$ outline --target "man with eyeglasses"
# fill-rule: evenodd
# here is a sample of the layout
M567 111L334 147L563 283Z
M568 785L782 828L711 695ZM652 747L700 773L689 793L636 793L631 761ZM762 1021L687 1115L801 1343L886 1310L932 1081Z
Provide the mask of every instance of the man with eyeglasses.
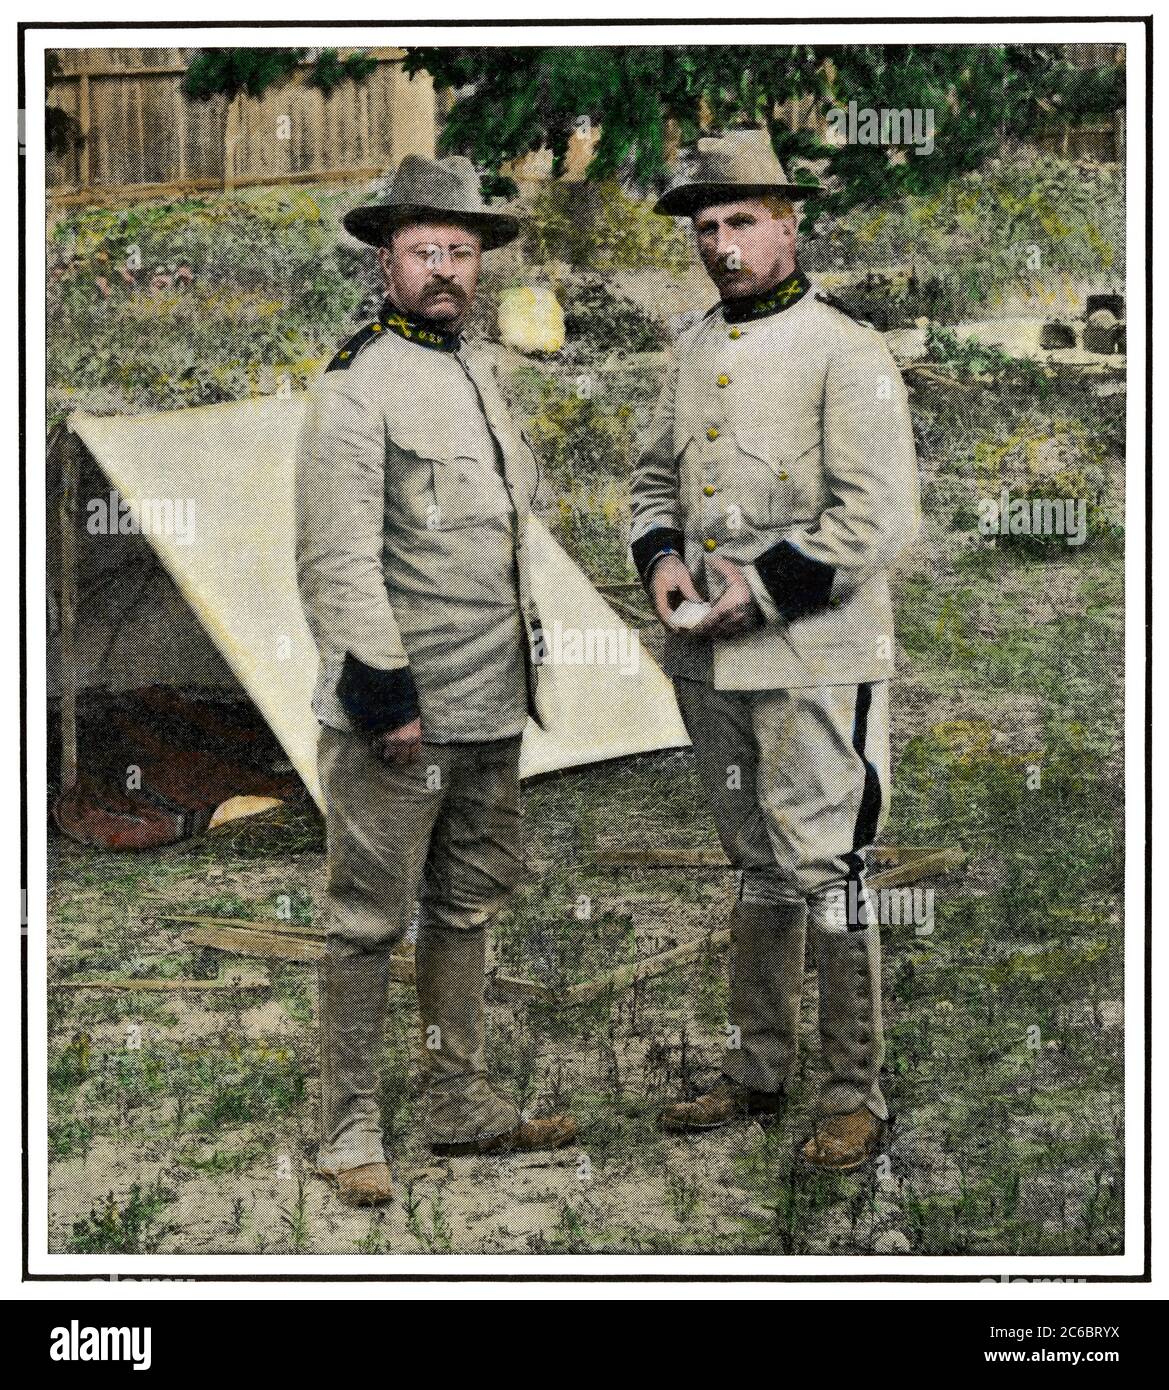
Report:
M484 1057L485 929L522 875L518 765L522 732L535 707L535 663L543 641L529 582L526 524L538 477L536 459L503 402L488 350L468 346L460 331L475 294L483 251L504 245L519 233L517 218L485 206L474 167L464 157L432 160L411 156L402 160L385 203L353 209L345 218L346 230L376 248L387 291L381 313L339 349L312 395L297 455L298 571L302 603L322 660L313 708L323 726L318 757L327 820L327 947L320 974L322 1137L316 1165L350 1205L376 1204L391 1196L377 1097L392 948L404 938L419 900L415 970L427 1081L425 1131L436 1153L486 1153L561 1147L576 1135L567 1115L527 1121L488 1082Z

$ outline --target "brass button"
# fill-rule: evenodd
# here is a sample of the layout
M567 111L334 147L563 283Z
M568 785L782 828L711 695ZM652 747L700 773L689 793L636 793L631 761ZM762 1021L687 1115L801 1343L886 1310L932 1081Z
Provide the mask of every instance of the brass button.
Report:
M706 538L704 541L704 547L707 552L712 552L716 549L717 543L713 538Z
M719 437L719 430L712 426L707 429L706 433L709 440L714 441Z
M705 496L710 497L715 495L716 488L712 485L708 484L704 486L703 492Z
M349 351L341 351L339 354L340 358L345 359L351 355Z
M382 331L382 327L380 324L376 323L371 325L371 330L376 333Z
M736 340L742 336L740 331L737 327L731 329L728 336L731 340Z
M721 388L723 388L730 384L730 377L722 373L717 380L717 385Z
M788 480L788 473L781 470L778 474L779 480Z
M834 597L829 600L829 607L833 609L839 609L841 605L841 601L839 597Z

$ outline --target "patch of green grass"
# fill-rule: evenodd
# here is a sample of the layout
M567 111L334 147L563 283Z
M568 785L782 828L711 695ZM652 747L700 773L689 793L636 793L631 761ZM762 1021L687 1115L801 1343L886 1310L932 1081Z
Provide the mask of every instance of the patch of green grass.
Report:
M91 1209L89 1216L73 1223L68 1249L72 1254L143 1254L156 1250L160 1241L174 1229L161 1224L161 1217L167 1206L173 1202L175 1194L164 1186L160 1178L147 1188L135 1182L122 1203L111 1192L104 1203Z
M85 1094L95 1103L112 1107L118 1114L152 1106L166 1096L174 1099L173 1129L181 1131L188 1126L206 1132L237 1128L294 1113L305 1101L305 1075L299 1056L288 1048L257 1042L221 1050L195 1050L162 1045L134 1049L122 1048L98 1054L89 1065L92 1078Z
M48 1138L50 1159L63 1160L78 1156L86 1159L91 1148L94 1132L90 1123L73 1117L49 1123Z
M429 1253L448 1253L452 1250L453 1233L448 1214L440 1192L434 1192L425 1203L414 1192L414 1184L407 1181L403 1204L407 1219L407 1229L421 1248Z
M298 1110L305 1098L305 1077L298 1058L278 1050L266 1055L243 1057L238 1070L229 1068L212 1078L198 1118L199 1128L207 1131L236 1128L269 1118L291 1114Z
M288 1253L299 1254L304 1252L309 1236L306 1187L303 1172L298 1172L296 1178L296 1191L292 1200L279 1206L280 1222L287 1232Z
M369 1227L366 1232L356 1244L356 1248L359 1254L374 1255L385 1254L388 1250L387 1234L385 1230L385 1211L376 1209L371 1214Z
M309 1024L314 1016L314 1006L310 975L302 967L298 968L290 963L272 959L268 964L268 970L274 996L292 1020L302 1024Z
M90 1038L83 1032L77 1032L64 1049L49 1057L48 1086L50 1095L72 1092L88 1078L92 1061Z
M73 1023L88 1027L121 1022L149 1023L163 1029L174 1028L179 1020L170 1001L154 992L121 990L87 990L79 992L72 1002L69 1016Z
M848 1199L857 1190L855 1181L844 1176L810 1168L793 1150L790 1139L777 1129L764 1130L762 1137L735 1162L741 1179L753 1194L753 1206L770 1214L768 1221L753 1217L744 1218L753 1248L786 1255L811 1253L813 1237L824 1214Z
M701 1185L694 1176L668 1167L665 1178L666 1192L669 1205L677 1221L681 1224L687 1224L700 1209L702 1203L701 1194Z

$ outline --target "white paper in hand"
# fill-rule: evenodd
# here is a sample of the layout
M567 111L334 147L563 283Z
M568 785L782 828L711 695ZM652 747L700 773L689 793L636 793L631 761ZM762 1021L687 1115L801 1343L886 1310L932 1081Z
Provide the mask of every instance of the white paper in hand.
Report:
M688 630L697 626L709 613L712 607L711 603L686 600L679 605L670 615L670 626L677 630Z

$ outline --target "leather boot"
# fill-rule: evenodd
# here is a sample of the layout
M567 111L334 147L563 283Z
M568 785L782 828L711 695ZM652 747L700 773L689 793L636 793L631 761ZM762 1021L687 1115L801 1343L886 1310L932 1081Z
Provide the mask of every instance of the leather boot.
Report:
M484 1058L485 1036L484 1000L485 994L486 926L455 928L439 924L423 906L415 952L416 983L428 1080L426 1099L426 1134L431 1145L459 1145L497 1138L516 1129L520 1120L515 1105L497 1095L488 1084Z
M755 1091L741 1085L723 1075L710 1090L692 1101L671 1103L662 1110L660 1120L663 1129L676 1133L702 1131L719 1127L742 1117L752 1115L778 1115L785 1109L786 1099L783 1093L768 1093Z
M570 1115L553 1115L525 1121L521 1120L511 1129L501 1134L460 1143L431 1143L432 1152L444 1156L501 1154L553 1150L566 1146L575 1140L577 1132L575 1121Z
M849 1115L865 1107L880 1121L888 1120L888 1110L877 1081L884 1057L879 930L873 919L862 929L817 931L816 946L819 980L819 1021L823 1060L828 1076L818 1107L822 1115Z
M814 1166L835 1171L848 1171L862 1166L878 1151L886 1129L886 1123L879 1119L865 1106L851 1113L822 1116L817 1121L815 1135L803 1146L803 1154L806 1160Z
M384 1163L378 1084L390 974L390 951L362 952L331 943L319 966L319 1007L321 1055L321 1143L317 1166L322 1173L336 1175L339 1171Z
M344 1169L333 1175L340 1200L350 1206L372 1206L389 1202L392 1197L391 1174L386 1164L370 1164L354 1168Z

